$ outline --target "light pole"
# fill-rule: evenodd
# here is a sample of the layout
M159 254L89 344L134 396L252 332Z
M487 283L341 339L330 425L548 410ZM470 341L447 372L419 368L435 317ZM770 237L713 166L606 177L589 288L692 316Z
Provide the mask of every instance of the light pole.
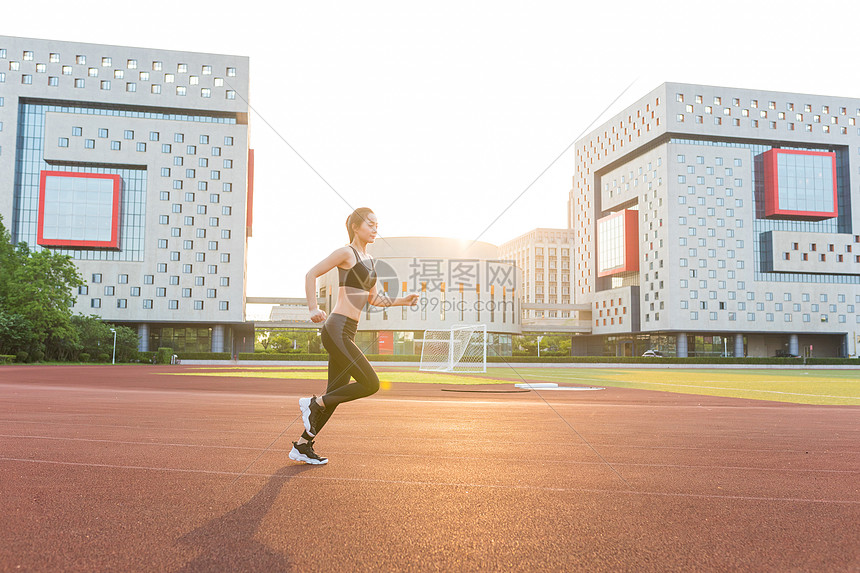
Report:
M112 364L115 364L116 343L116 338L117 336L116 331L114 328L110 328L111 333L112 332L114 336L113 345L113 349Z
M540 357L540 343L543 337L544 336L537 336L537 356Z

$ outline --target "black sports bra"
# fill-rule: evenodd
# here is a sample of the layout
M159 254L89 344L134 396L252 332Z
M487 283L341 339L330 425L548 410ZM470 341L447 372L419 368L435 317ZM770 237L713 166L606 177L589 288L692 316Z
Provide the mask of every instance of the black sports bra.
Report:
M340 286L348 286L368 291L376 284L377 278L374 261L371 258L371 269L369 270L358 254L354 247L350 246L355 253L356 259L356 264L352 267L348 269L338 268Z

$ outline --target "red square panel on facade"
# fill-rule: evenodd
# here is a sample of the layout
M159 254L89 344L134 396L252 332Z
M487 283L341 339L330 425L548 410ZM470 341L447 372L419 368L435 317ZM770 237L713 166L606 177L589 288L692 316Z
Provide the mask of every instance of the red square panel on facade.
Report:
M598 276L602 277L625 272L639 270L638 230L638 211L629 209L614 213L602 218L597 221Z
M838 213L835 153L800 150L772 149L761 155L763 162L765 217L776 219L821 220L836 217Z
M42 171L40 181L39 211L37 244L47 246L119 249L119 223L121 180L120 175L53 171Z

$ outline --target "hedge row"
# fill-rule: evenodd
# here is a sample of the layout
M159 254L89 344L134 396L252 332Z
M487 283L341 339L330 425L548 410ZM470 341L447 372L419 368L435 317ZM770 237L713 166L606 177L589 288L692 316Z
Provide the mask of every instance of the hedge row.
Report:
M239 360L276 361L328 361L328 354L298 354L292 353L286 354L264 353L240 353L238 356ZM420 355L382 355L366 354L367 360L385 362L416 362L420 361Z
M494 356L488 358L488 362L548 363L608 363L631 364L707 364L722 365L729 364L752 365L853 365L860 366L860 359L840 358L809 358L805 361L801 358L751 357L688 357L684 358L672 357L642 357L584 356L516 357L504 357Z
M690 357L686 358L666 357L572 356L516 356L512 357L488 356L486 360L490 363L603 363L626 364L707 364L722 365L726 364L755 365L856 365L860 368L860 359L840 358L809 358L805 361L801 358L749 357ZM275 361L328 361L328 354L301 354L291 353L287 354L265 353L239 353L238 360ZM368 354L367 358L371 361L380 362L420 362L420 355L380 355ZM180 359L199 360L231 360L230 353L179 353Z
M180 360L230 360L231 356L229 352L180 352L176 353Z

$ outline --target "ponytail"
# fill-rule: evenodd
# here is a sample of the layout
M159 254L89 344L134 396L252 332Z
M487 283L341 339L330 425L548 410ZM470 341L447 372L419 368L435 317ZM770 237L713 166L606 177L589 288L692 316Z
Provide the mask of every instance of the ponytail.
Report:
M354 210L352 214L350 214L346 221L346 227L348 232L350 244L353 240L355 235L354 226L360 226L365 220L366 215L373 212L369 207L362 207Z

